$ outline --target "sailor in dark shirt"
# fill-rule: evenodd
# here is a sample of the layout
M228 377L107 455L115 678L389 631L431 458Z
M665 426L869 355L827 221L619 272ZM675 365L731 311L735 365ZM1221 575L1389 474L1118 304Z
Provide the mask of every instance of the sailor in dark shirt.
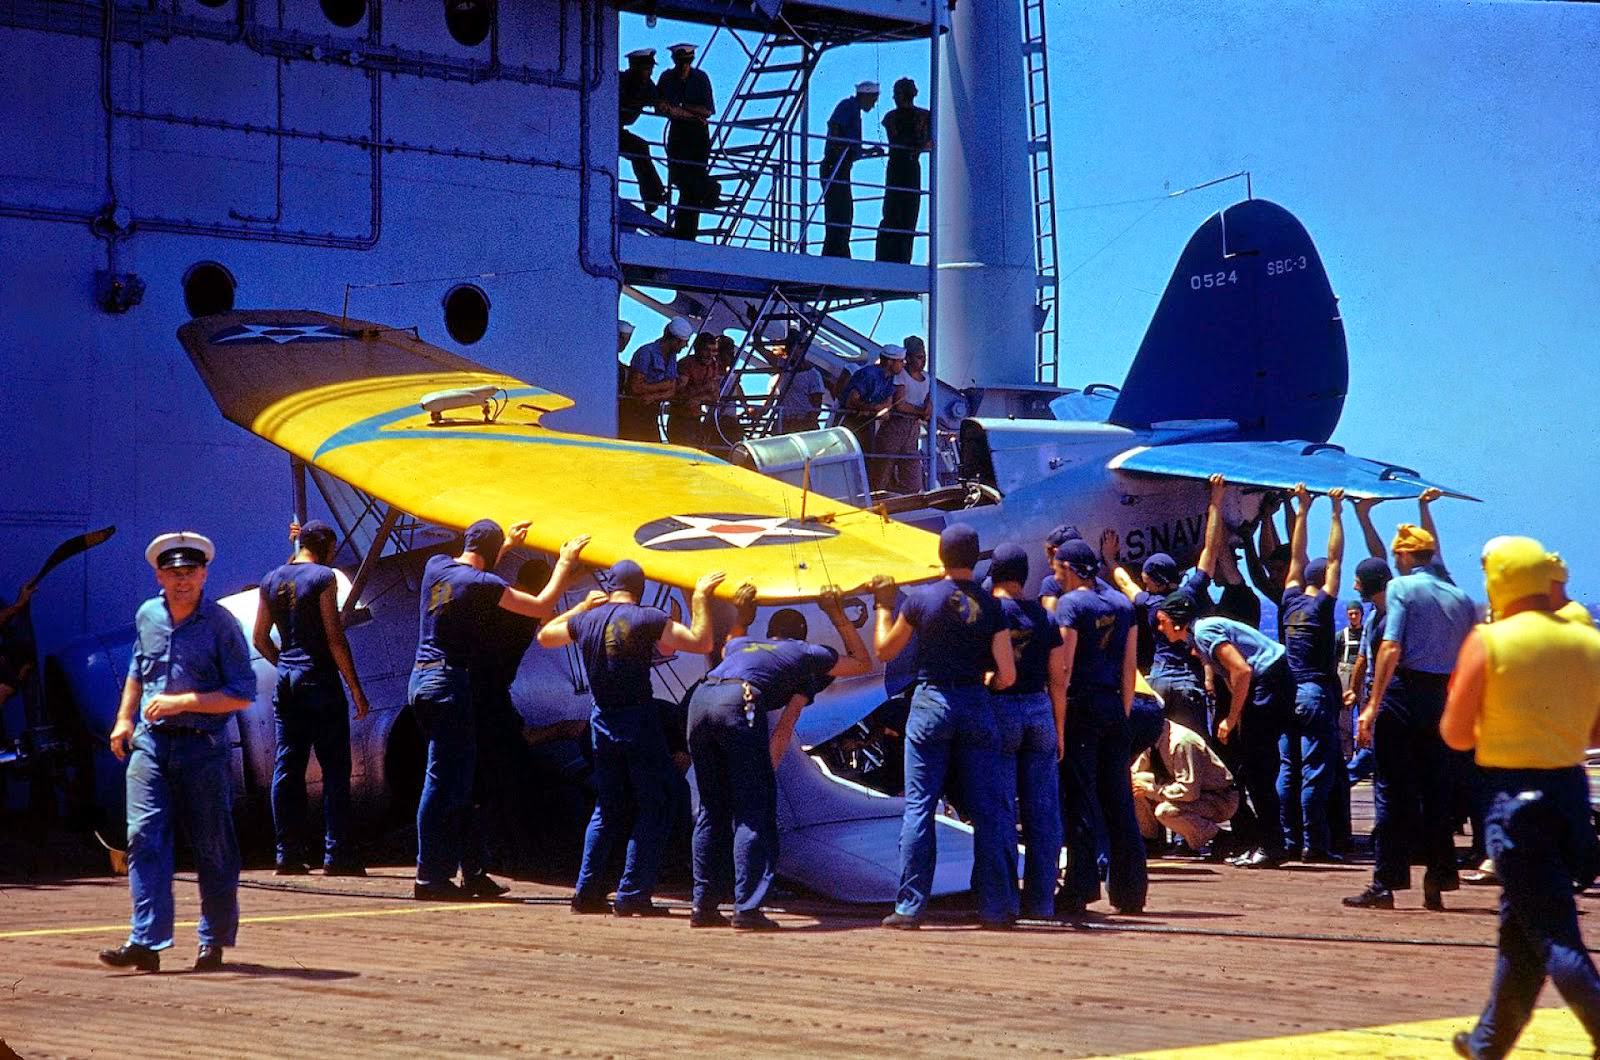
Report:
M1334 641L1336 590L1341 575L1344 546L1342 522L1343 491L1337 488L1329 493L1332 508L1326 559L1307 561L1307 517L1313 499L1303 483L1296 487L1297 508L1291 542L1291 559L1280 604L1280 616L1288 665L1296 684L1296 701L1280 740L1280 762L1277 788L1286 849L1292 856L1303 849L1306 863L1340 860L1330 851L1329 806L1343 759L1338 730L1341 691L1335 670Z
M357 720L365 717L369 708L355 668L340 618L335 574L330 565L338 540L331 526L314 519L299 529L296 556L263 578L252 640L263 658L278 668L274 705L276 748L271 794L278 875L293 875L308 872L300 847L306 800L305 774L310 754L314 749L322 775L324 840L321 862L328 875L366 875L350 846L348 834L351 765L349 716L341 676L349 686ZM274 645L270 632L275 628L279 637Z
M822 251L823 256L850 257L854 210L852 171L855 162L876 152L863 148L862 112L875 109L881 90L876 82L864 81L857 84L855 94L838 101L827 122L827 137L820 166L823 187L826 233Z
M921 155L932 147L932 123L930 111L913 104L919 90L911 78L900 78L893 87L895 106L882 121L889 145L885 178L886 187L876 247L876 260L910 263L915 233L920 216L922 180Z
M726 879L734 880L732 927L743 930L774 930L779 926L760 910L775 873L778 845L775 768L787 748L798 711L835 678L867 673L872 661L858 632L844 616L839 592L831 587L817 602L831 621L846 652L843 657L832 647L808 643L805 617L794 609L780 609L769 617L766 639L746 635L755 611L753 586L745 598L720 662L693 693L688 710L688 737L699 801L693 834L694 906L690 926L711 927L729 924L716 907L729 896L720 893ZM781 713L769 735L769 714Z
M538 643L548 649L576 643L586 670L593 699L590 728L597 801L586 832L582 862L570 908L576 913L614 913L618 917L667 915L667 910L652 901L672 816L671 791L676 775L650 684L656 651L706 653L714 646L709 612L711 595L724 578L722 572L709 573L697 582L691 601L691 625L685 628L662 610L639 604L646 582L641 568L631 560L622 560L607 571L610 594L597 592L538 631ZM631 822L625 866L612 904L601 881L615 843Z
M483 519L466 528L463 551L457 556L434 555L425 565L419 593L419 642L408 688L409 704L426 744L426 772L417 814L418 866L414 897L430 900L459 900L470 896L451 881L460 863L473 782L476 752L475 713L472 703L470 669L487 622L498 607L535 618L549 616L574 571L588 536L580 536L564 543L555 571L544 591L534 596L510 586L492 570L509 550L524 542L530 523L513 524L509 539L494 520Z
M708 171L711 143L708 120L715 111L713 91L708 75L694 66L696 46L690 43L678 43L669 48L674 65L662 74L657 84L657 109L669 119L666 146L669 179L678 190L678 204L674 214L674 236L693 241L698 236L700 211L715 206L717 195Z
M882 921L887 928L919 928L933 885L936 856L934 813L951 780L958 782L974 831L974 879L980 924L1000 929L1012 925L1009 847L1014 850L1015 830L1008 826L1000 766L1000 737L992 700L984 691L985 676L993 672L989 687L998 692L1015 683L1015 666L1009 631L997 601L972 579L981 552L976 530L958 522L941 531L939 552L945 575L941 581L909 591L898 616L893 615L896 593L893 581L883 576L874 579L876 653L884 664L899 656L916 633L916 675L905 735L905 804L900 846L901 876L895 911Z
M656 52L654 48L639 48L627 53L628 68L619 74L619 154L630 162L639 187L639 193L647 212L653 214L667 199L658 170L649 155L649 143L628 129L641 115L646 108L655 108L658 94L653 76Z

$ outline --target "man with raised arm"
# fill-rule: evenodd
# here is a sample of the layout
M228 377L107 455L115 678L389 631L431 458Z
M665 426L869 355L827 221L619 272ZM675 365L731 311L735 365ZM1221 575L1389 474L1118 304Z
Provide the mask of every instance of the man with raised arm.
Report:
M998 602L974 580L973 569L980 559L979 537L973 527L957 522L940 532L939 557L945 573L941 581L909 591L898 615L894 614L897 591L892 579L881 575L872 580L875 606L874 648L881 663L895 659L916 635L916 671L905 737L905 808L899 849L901 873L895 910L881 922L888 928L918 929L932 891L936 858L934 812L953 781L960 785L961 801L973 823L974 880L980 925L1000 930L1012 926L1008 848L1015 849L1015 831L1008 826L1000 773L1000 736L991 699L983 689L987 673L991 690L1000 691L1014 684L1016 673L1009 632Z
M688 708L688 740L699 798L693 837L694 892L691 928L732 926L736 930L771 931L779 925L760 910L775 875L778 847L775 770L790 742L799 711L835 678L866 674L872 661L856 628L844 617L839 589L829 586L817 602L834 627L844 651L806 641L809 631L803 613L785 607L769 616L765 639L748 635L755 613L755 588L744 585L736 597L737 616L720 661L693 692ZM731 897L735 908L730 922L717 906ZM732 896L722 893L727 879L734 881Z
M583 602L544 626L538 633L538 644L549 649L576 643L585 666L594 703L590 724L597 801L586 832L581 866L570 908L578 914L614 913L617 917L669 915L652 901L671 822L670 790L676 775L654 701L651 679L656 652L710 653L714 644L710 608L713 591L726 577L720 570L698 580L691 598L691 622L687 628L659 608L641 605L646 579L637 562L622 559L605 574L610 593L592 592ZM617 838L627 834L627 857L613 902L607 902L602 878Z
M1327 863L1339 860L1332 850L1329 831L1329 807L1342 756L1337 726L1341 697L1334 653L1336 592L1342 572L1344 537L1342 522L1343 489L1334 489L1328 494L1332 508L1326 558L1308 558L1308 515L1314 499L1303 482L1295 487L1296 507L1291 542L1291 557L1279 610L1288 667L1296 685L1294 709L1289 713L1280 745L1278 792L1282 825L1287 852L1307 863Z
M408 688L409 705L426 744L426 772L417 814L418 858L414 897L424 900L461 900L471 897L451 880L462 862L477 752L470 671L488 618L497 607L531 617L548 617L577 569L578 558L589 539L585 534L563 544L553 575L543 591L534 596L511 586L493 571L508 550L522 545L531 523L520 522L511 526L509 538L495 521L483 518L465 529L463 551L456 556L434 555L425 565L419 593L419 642Z

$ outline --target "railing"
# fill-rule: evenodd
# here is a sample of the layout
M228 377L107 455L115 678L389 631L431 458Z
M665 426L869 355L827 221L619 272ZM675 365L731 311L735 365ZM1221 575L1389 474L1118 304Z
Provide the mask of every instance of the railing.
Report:
M784 135L792 143L755 171L715 157L706 166L708 178L717 183L742 181L754 190L729 208L705 205L698 208L698 237L704 241L788 253L804 253L822 244L828 231L824 203L826 187L819 161L790 161L794 159L820 159L830 139L826 134L793 132ZM875 259L879 235L910 237L912 262L925 263L927 227L903 228L884 226L869 205L884 202L890 193L906 193L918 198L918 225L928 222L927 189L892 187L883 182L882 168L890 145L877 141L861 141L863 156L856 160L849 180L855 215L851 223L835 226L847 229L852 258ZM649 160L663 176L672 203L664 217L635 227L664 236L672 234L682 188L673 185L663 146L650 142ZM642 210L646 208L638 181L631 168L632 155L624 155L619 186L621 196ZM732 122L710 121L716 140L737 146L742 133L757 143L754 133ZM791 187L805 188L804 202L794 203ZM868 252L855 253L865 243Z

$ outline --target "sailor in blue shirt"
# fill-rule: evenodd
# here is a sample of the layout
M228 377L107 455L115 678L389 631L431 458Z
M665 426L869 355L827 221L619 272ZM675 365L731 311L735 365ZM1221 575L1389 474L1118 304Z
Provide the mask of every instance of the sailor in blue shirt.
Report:
M488 619L498 607L532 617L548 617L577 568L577 560L589 538L582 535L565 543L548 586L536 596L511 587L493 569L510 549L521 545L531 524L523 522L512 525L509 538L495 521L483 518L466 528L463 551L455 557L435 555L426 562L419 592L419 641L408 687L409 705L426 745L426 771L417 813L418 857L414 897L426 900L460 900L472 897L451 881L462 861L475 768L476 741L470 670Z
M820 165L823 186L826 232L822 252L824 256L851 257L851 239L854 213L852 171L854 162L882 152L862 148L863 129L862 114L875 108L880 95L879 85L871 80L857 83L855 94L840 100L830 115L827 125L827 139Z
M1276 784L1279 761L1279 741L1294 704L1295 688L1282 645L1243 623L1219 617L1196 618L1195 602L1184 593L1175 593L1160 604L1157 610L1159 632L1173 642L1188 640L1205 661L1227 680L1230 691L1229 713L1216 724L1217 738L1226 745L1237 735L1242 743L1241 777L1257 822L1256 847L1234 863L1253 868L1279 868L1285 859Z
M237 896L240 861L232 817L229 745L225 732L230 716L252 704L258 688L242 628L234 615L203 595L208 565L216 552L210 539L188 531L157 536L146 549L146 559L154 569L162 592L139 607L135 620L135 642L110 743L114 756L125 762L129 882L133 908L131 931L124 946L101 951L99 960L111 966L159 971L159 951L173 945L174 907L172 892L175 818L182 822L196 866L201 902L195 971L220 969L223 948L235 945L239 917Z
M876 466L880 459L876 453L876 435L884 413L903 397L904 385L898 381L904 363L905 351L903 347L893 344L882 347L877 363L863 367L853 374L839 395L835 425L846 427L855 435L870 466Z
M296 553L290 561L268 573L261 583L253 639L257 651L277 669L274 709L276 747L271 792L277 875L299 875L308 871L300 849L305 812L305 770L314 749L322 775L324 834L321 862L329 875L366 875L350 846L347 832L350 806L350 721L341 675L349 686L357 720L366 716L369 708L354 665L339 612L335 573L329 565L338 542L332 527L316 519L299 528Z
M1329 808L1342 759L1337 722L1341 695L1334 651L1336 590L1342 570L1344 539L1342 520L1343 489L1329 491L1332 508L1326 559L1308 560L1307 521L1313 499L1303 482L1296 487L1297 507L1291 539L1291 558L1279 607L1289 670L1296 684L1296 701L1280 741L1278 792L1285 845L1291 857L1303 851L1303 862L1326 863L1339 860L1331 851Z
M739 613L724 649L722 660L693 692L688 707L687 730L698 800L693 839L694 894L691 927L719 927L731 923L716 908L727 899L724 880L732 879L734 911L731 926L741 930L775 930L779 925L760 910L775 874L778 844L775 769L789 745L799 710L836 677L866 674L872 662L859 633L843 614L840 592L830 586L817 603L829 618L845 650L843 657L832 647L807 643L808 628L803 614L793 609L780 609L769 616L766 639L746 635L755 615L755 589L747 584L735 595ZM769 714L780 714L775 726L769 726Z
M656 651L706 653L713 647L709 600L725 576L720 570L699 579L691 599L691 625L686 627L658 608L639 605L646 583L641 567L629 559L611 566L606 576L611 593L593 592L583 602L540 629L537 642L546 649L576 644L587 673L594 705L590 725L597 801L586 832L581 865L571 905L573 913L613 913L619 917L668 915L666 908L654 905L652 898L672 820L671 788L677 779L652 691L651 680ZM606 871L615 842L629 826L625 866L612 903L607 903L600 875Z
M1109 861L1107 892L1112 905L1121 912L1139 912L1144 908L1148 886L1143 841L1139 831L1128 769L1133 756L1128 721L1136 685L1136 648L1132 604L1119 592L1098 589L1099 560L1089 543L1075 539L1061 546L1055 562L1056 576L1065 589L1054 612L1066 653L1066 706L1062 789L1068 868L1056 902L1058 914L1076 915L1101 897L1096 846L1097 833L1105 836Z
M938 550L945 577L936 583L909 591L898 615L892 614L897 594L893 581L882 575L873 580L875 607L874 648L884 664L899 656L916 634L916 673L905 734L905 808L899 847L901 872L895 911L882 921L887 928L919 928L932 890L936 860L934 815L953 778L960 787L962 805L974 828L973 882L981 925L1003 929L1015 922L1009 907L1016 831L1008 823L1000 770L1000 738L992 701L983 688L987 673L991 690L1000 691L1015 683L1015 667L1009 632L997 601L972 579L981 552L976 530L958 522L942 530Z
M1059 548L1069 540L1082 539L1081 532L1073 524L1061 524L1048 533L1044 542L1044 557L1046 573L1040 582L1038 596L1040 604L1053 616L1058 599L1065 590L1054 574L1054 566L1056 554Z
M708 170L711 147L709 120L716 108L712 86L707 73L695 66L696 44L684 42L669 46L673 66L661 74L657 84L657 110L668 119L666 146L669 180L678 190L678 203L673 215L673 236L692 241L698 237L701 210L715 207L718 189Z
M619 396L619 437L636 441L661 442L660 417L661 404L675 396L678 380L677 355L686 347L693 334L693 326L684 317L673 317L666 325L660 338L637 348L630 360L623 394Z
M1374 659L1372 688L1358 721L1358 742L1375 750L1374 876L1367 890L1343 900L1348 907L1393 908L1393 891L1410 888L1412 846L1419 843L1426 866L1423 884L1425 908L1443 910L1442 892L1460 886L1454 847L1453 783L1449 753L1438 729L1459 648L1476 623L1477 609L1436 563L1437 547L1434 535L1421 527L1402 523L1390 545L1399 576L1388 584L1381 644Z
M1357 748L1346 766L1347 781L1351 784L1371 777L1375 768L1375 758L1372 747L1359 744L1359 717L1365 702L1364 694L1370 692L1372 666L1381 643L1387 608L1387 587L1392 578L1392 572L1384 558L1369 557L1357 564L1353 585L1362 600L1372 604L1372 610L1361 629L1359 653L1352 674L1351 687L1345 694L1345 702L1353 711L1351 736Z
M1064 756L1067 652L1053 617L1035 600L1025 599L1023 587L1029 578L1027 553L1015 544L1002 544L994 550L989 572L1011 642L1017 675L1014 685L994 694L1009 819L1015 829L1019 816L1026 854L1021 895L1011 888L1012 915L1049 919L1055 915L1055 893L1062 840L1059 764ZM1009 846L1011 880L1015 880L1015 845Z

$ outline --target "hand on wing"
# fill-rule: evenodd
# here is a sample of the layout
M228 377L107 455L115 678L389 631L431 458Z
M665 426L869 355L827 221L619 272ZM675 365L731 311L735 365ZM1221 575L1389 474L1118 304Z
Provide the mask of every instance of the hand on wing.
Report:
M1442 490L1436 487L1428 487L1418 496L1419 504L1423 505L1427 505L1439 499L1443 496Z
M874 597L875 607L887 610L893 607L897 594L897 587L893 578L887 575L881 574L873 576L869 584Z
M1225 477L1220 473L1214 473L1208 477L1208 483L1210 491L1210 496L1213 501L1220 501L1225 492L1227 485Z
M747 629L754 621L757 610L756 600L757 592L756 586L751 582L747 581L734 592L733 602L736 608L738 625Z
M1297 503L1302 511L1309 507L1311 500L1311 494L1305 482L1296 483L1294 490L1294 496Z
M513 524L508 528L507 539L507 545L511 547L519 547L525 542L527 534L532 525L531 521L525 520Z
M830 584L824 587L817 600L819 608L827 616L836 623L843 621L843 600L841 591L837 585Z
M1381 503L1384 498L1371 497L1357 498L1352 504L1358 515L1365 516L1369 515L1371 511L1377 504Z
M1108 565L1115 565L1120 557L1120 537L1115 529L1108 528L1102 532L1100 540L1100 554L1103 561Z
M560 560L569 563L576 561L590 541L590 535L580 534L568 540L561 546L560 555ZM528 524L518 524L524 527Z
M694 591L697 596L709 596L726 578L726 573L722 571L713 571L703 576L697 581Z
M1332 511L1336 514L1340 513L1347 493L1343 487L1336 487L1328 492L1328 496L1332 506Z

